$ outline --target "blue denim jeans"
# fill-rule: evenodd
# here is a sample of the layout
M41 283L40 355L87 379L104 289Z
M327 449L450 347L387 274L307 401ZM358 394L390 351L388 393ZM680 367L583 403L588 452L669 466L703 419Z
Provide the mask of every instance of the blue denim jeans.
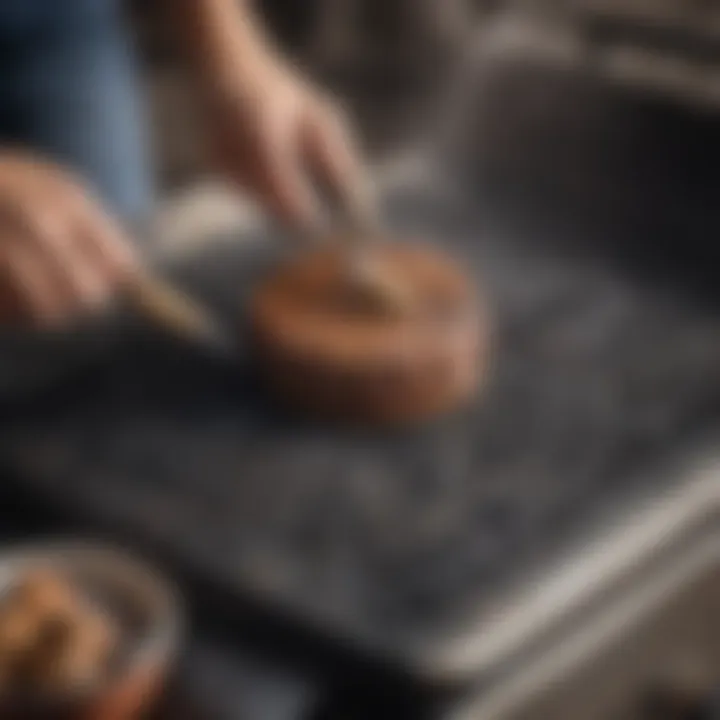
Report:
M136 86L132 49L124 27L119 0L0 0L0 145L20 145L70 167L82 175L111 209L128 220L142 217L149 211L152 200L152 179L142 109Z

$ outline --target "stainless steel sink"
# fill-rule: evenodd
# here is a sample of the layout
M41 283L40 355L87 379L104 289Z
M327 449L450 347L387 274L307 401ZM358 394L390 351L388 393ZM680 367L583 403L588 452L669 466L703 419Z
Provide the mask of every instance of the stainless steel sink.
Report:
M720 517L690 542L682 543L660 564L639 573L626 591L584 620L563 640L555 643L536 655L487 694L468 704L453 717L459 720L608 720L658 720L665 717L680 720L698 717L715 717L716 705L711 706L720 680L720 625L717 621L717 609L720 603L720 522Z

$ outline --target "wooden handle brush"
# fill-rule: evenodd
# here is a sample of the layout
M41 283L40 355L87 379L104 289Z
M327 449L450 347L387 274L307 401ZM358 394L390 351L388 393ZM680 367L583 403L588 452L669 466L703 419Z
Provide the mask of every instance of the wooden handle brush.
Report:
M125 298L133 308L147 319L181 337L225 350L232 345L229 335L219 324L211 311L184 292L163 279L146 272L134 277L125 289Z

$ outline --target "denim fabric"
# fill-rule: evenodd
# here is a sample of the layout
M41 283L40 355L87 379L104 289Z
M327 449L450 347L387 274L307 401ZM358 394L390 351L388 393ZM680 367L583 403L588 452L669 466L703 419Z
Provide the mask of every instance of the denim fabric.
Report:
M149 211L152 199L152 184L142 107L136 90L133 54L123 23L120 5L116 0L0 0L0 144L19 144L69 166L84 176L109 207L125 218L134 219Z

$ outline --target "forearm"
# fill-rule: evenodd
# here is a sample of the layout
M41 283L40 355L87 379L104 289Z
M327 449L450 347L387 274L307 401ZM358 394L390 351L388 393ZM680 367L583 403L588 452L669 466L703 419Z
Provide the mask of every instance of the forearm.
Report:
M193 70L203 79L221 83L225 73L231 64L233 73L237 72L239 64L251 68L263 57L267 55L271 45L254 10L252 0L166 0L167 10L175 25L186 57Z

